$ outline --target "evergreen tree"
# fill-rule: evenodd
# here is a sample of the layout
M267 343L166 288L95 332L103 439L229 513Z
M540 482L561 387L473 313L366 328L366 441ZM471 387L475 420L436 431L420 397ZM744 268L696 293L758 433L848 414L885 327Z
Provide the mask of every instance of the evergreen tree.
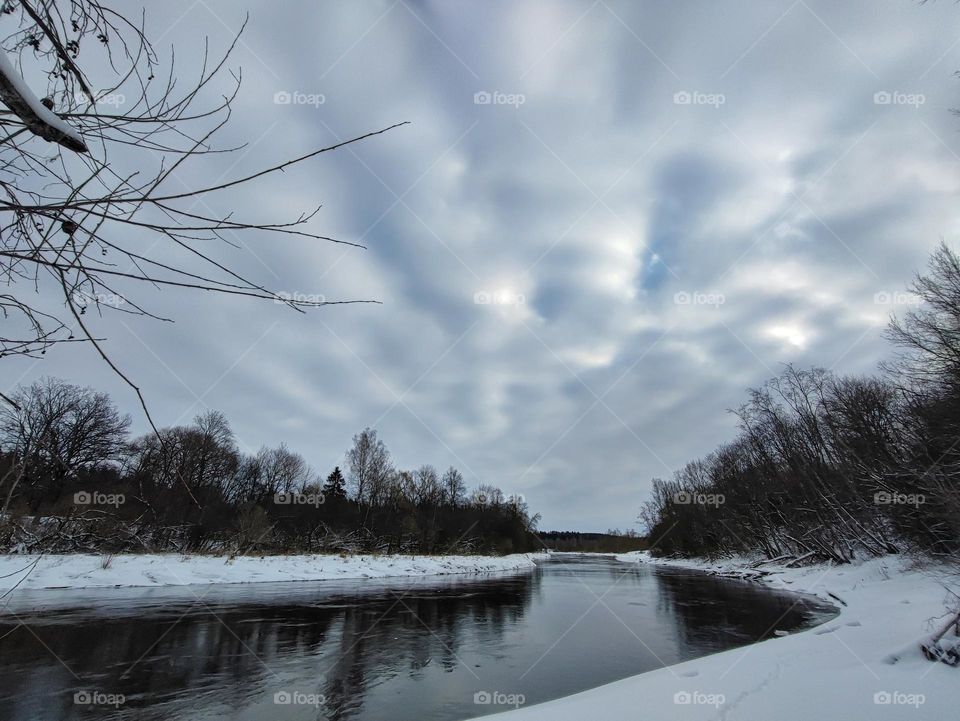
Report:
M323 487L323 493L327 500L341 500L346 498L346 490L345 479L338 465L328 476Z

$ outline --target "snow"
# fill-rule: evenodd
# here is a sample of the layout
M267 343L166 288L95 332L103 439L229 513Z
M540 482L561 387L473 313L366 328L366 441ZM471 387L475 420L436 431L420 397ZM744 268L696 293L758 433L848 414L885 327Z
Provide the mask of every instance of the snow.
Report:
M821 565L790 569L770 563L754 568L747 558L718 563L695 560L657 560L641 552L616 556L620 561L663 565L756 579L770 587L817 595L838 605L840 615L821 626L649 672L553 701L483 718L507 721L580 721L594 717L607 720L681 721L921 721L960 718L957 710L960 669L924 660L918 644L944 625L946 607L957 600L949 591L947 569L936 566L918 567L901 557L893 556L845 566ZM159 554L151 555L0 555L0 594L17 585L17 591L31 589L30 598L51 588L167 587L190 585L396 577L529 570L543 554L519 554L501 557L453 556L309 555L235 558Z
M0 594L15 587L19 590L65 588L148 587L205 584L304 581L479 573L531 569L538 554L516 554L498 557L456 555L434 556L378 555L300 555L253 557L184 556L173 554L135 554L110 556L89 554L26 555L0 555Z
M78 152L87 152L86 143L78 131L41 103L8 59L4 51L0 48L0 91L4 100L30 128L33 132L48 140L60 143ZM28 117L31 113L33 118Z
M655 721L677 720L770 721L917 721L959 719L960 669L924 660L918 644L944 625L946 606L958 600L947 589L948 572L942 567L915 568L905 559L893 556L845 566L822 565L800 568L764 565L762 581L772 587L817 595L832 602L842 599L839 616L822 626L656 670L553 701L483 718L507 721L580 721L591 718ZM658 561L641 552L619 555L617 559L633 563L656 563L747 577L758 575L743 559L719 563L700 561Z

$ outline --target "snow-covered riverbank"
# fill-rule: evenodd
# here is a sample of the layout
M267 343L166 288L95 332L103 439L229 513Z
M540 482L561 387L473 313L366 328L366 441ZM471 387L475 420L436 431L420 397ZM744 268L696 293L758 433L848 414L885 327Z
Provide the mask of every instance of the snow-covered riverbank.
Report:
M847 566L819 566L796 569L764 565L762 581L773 587L818 595L839 605L841 615L820 627L660 669L561 699L491 717L508 721L577 721L594 716L612 721L641 718L647 721L704 721L708 719L731 721L809 721L813 718L834 721L920 721L958 718L960 669L924 660L917 644L944 623L945 603L951 595L943 582L944 568L913 568L904 558L890 557ZM622 562L656 563L734 575L756 576L756 570L741 562L657 561L640 552L617 556ZM643 643L642 629L638 629L638 647ZM600 603L592 612L606 613Z
M452 555L438 556L372 555L305 555L250 557L182 556L174 554L135 554L111 556L86 554L36 556L26 555L0 555L0 593L15 588L22 589L173 586L197 584L303 581L483 573L534 568L534 559L545 554L515 554L501 557Z

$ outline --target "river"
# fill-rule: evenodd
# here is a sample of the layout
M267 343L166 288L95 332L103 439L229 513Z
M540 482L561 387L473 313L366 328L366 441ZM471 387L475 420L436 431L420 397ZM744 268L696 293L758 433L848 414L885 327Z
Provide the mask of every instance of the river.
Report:
M46 720L83 719L290 721L353 719L360 721L456 721L564 696L649 670L769 638L776 630L794 632L820 623L836 614L833 608L814 599L690 571L627 564L596 556L562 556L540 563L534 572L366 581L275 583L167 588L42 591L15 594L0 618L0 718Z

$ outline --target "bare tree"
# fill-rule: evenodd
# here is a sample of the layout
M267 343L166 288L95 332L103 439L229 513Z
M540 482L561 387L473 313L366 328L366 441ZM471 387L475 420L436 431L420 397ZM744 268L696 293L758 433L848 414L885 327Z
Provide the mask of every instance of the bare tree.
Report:
M369 506L381 502L393 470L390 458L390 454L382 440L377 437L377 431L366 427L362 432L354 436L353 445L347 454L351 495L358 502Z
M453 506L458 506L462 504L465 498L466 492L466 487L464 482L462 473L457 469L452 466L450 466L445 473L441 481L445 496L445 502Z
M0 447L15 458L11 469L0 488L3 495L2 512L6 511L19 484L29 485L57 500L65 481L79 472L119 458L130 422L129 417L120 415L107 395L51 378L45 378L25 388L21 387L13 396L11 404L0 404Z
M289 450L286 445L282 444L276 448L261 448L256 457L258 467L262 470L259 483L260 493L258 500L270 499L276 494L302 490L312 483L316 483L318 479L302 455Z
M0 312L6 321L0 339L0 355L41 355L55 345L77 342L92 344L103 360L135 391L152 426L147 407L138 388L108 355L90 323L88 311L119 312L169 321L138 302L135 294L143 285L282 301L292 309L369 300L292 300L233 270L210 254L209 240L237 244L243 235L288 236L355 245L314 232L309 225L319 208L307 209L288 218L251 219L213 211L208 204L217 195L281 173L287 168L390 129L386 128L309 152L248 174L205 185L172 185L192 176L196 162L211 154L235 152L238 147L215 147L214 138L227 122L242 78L226 67L240 34L215 58L204 45L203 61L194 79L185 86L171 50L169 60L162 63L148 37L145 21L98 0L6 0L0 18L9 31L0 40L0 97L9 109L0 114L0 242ZM153 235L154 245L142 240Z
M193 501L199 505L195 492L202 490L214 489L218 491L226 489L240 468L240 457L232 431L225 416L218 411L210 410L196 417L194 425L165 428L137 439L130 446L129 466L134 469L149 474L159 486L169 488L179 484L185 488Z
M416 504L422 506L436 507L442 502L443 496L443 490L436 470L433 465L425 464L418 468L415 475L416 487Z
M898 355L884 367L893 375L914 388L921 386L960 387L960 257L942 242L930 258L928 274L917 274L909 289L921 303L902 318L892 317L888 327L887 338L899 348Z
M960 256L942 242L931 256L927 272L916 276L910 288L921 303L902 318L892 318L887 331L888 338L898 346L898 354L886 368L897 380L907 399L906 408L908 415L902 432L906 447L900 460L882 480L895 489L924 499L924 503L915 507L900 507L896 520L901 530L927 551L955 562L960 541L960 401Z

